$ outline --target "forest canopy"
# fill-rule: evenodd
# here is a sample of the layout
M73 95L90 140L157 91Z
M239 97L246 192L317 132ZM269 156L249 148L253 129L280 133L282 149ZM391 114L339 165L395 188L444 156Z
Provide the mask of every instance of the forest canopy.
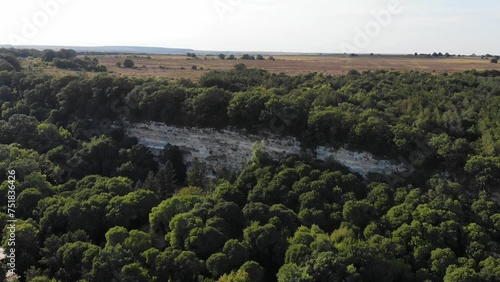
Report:
M346 75L328 76L318 73L291 76L250 68L208 72L198 81L118 76L108 73L54 76L22 69L23 54L55 60L57 55L45 52L3 50L0 54L0 169L3 175L14 169L16 173L17 213L16 234L17 245L16 272L22 281L377 281L500 281L500 210L498 204L500 175L500 71L469 71L451 74L385 71L351 71ZM245 129L253 133L269 133L297 137L306 148L321 145L342 146L404 161L413 168L405 175L370 175L366 178L348 171L334 163L318 163L302 156L292 156L274 161L257 146L245 169L233 175L209 176L202 162L195 161L187 168L179 148L167 145L157 158L135 139L124 134L127 121L157 121L177 126ZM0 185L0 217L3 247L7 248L7 192L10 184L6 178ZM66 60L74 62L76 54L70 52ZM0 276L7 271L2 263Z

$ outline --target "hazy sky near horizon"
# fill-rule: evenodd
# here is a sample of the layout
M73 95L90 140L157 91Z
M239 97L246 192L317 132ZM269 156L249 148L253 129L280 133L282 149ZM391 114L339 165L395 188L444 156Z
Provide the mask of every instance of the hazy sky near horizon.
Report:
M500 54L500 36L496 33L500 23L500 0L309 0L150 0L134 1L104 0L1 0L0 5L0 44L90 46L149 46L221 51L268 51L337 53L352 49L357 53L418 53L446 52L459 54L484 53ZM373 14L392 15L378 20ZM389 9L391 2L397 2L396 8Z

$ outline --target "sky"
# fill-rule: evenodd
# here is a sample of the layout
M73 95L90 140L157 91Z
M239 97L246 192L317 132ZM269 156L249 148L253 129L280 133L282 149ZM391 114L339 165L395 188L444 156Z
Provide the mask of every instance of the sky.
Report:
M181 48L215 51L259 51L325 53L427 53L438 52L454 54L500 54L500 37L497 30L500 25L500 1L496 0L266 0L146 0L136 1L114 0L0 0L0 45L116 46L143 46Z

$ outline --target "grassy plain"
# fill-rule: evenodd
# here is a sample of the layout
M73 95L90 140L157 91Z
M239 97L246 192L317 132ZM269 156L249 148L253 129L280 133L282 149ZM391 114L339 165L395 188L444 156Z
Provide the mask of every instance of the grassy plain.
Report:
M333 75L343 74L353 69L360 71L373 70L424 71L422 72L451 73L474 69L479 70L500 70L500 64L492 64L489 59L483 59L476 57L431 58L408 56L362 56L354 57L338 55L296 55L274 56L275 61L265 60L221 60L216 56L201 56L196 59L189 58L185 56L163 55L139 56L117 55L98 55L89 57L95 57L112 72L128 76L149 77L162 77L175 79L186 78L196 80L204 73L211 70L227 70L232 69L236 63L244 63L248 67L262 68L274 73L283 72L290 75L295 75L303 73L316 72ZM123 62L127 57L131 58L135 63L136 68L128 69L116 66L117 62ZM71 71L65 71L50 67L43 70L50 73L71 73ZM196 70L191 69L196 65Z

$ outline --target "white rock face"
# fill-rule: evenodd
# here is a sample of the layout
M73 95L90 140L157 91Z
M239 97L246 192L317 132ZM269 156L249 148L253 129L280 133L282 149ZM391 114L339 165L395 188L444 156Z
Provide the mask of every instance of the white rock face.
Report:
M151 149L156 155L168 144L178 146L185 153L184 160L189 163L195 158L205 162L213 172L224 169L237 172L244 168L251 156L252 147L255 142L264 141L264 150L273 158L278 159L289 155L301 153L300 142L291 137L287 138L273 135L265 136L258 136L227 130L191 128L184 128L166 125L162 123L150 122L146 123L130 123L125 132L130 136L138 138L139 143ZM387 160L377 160L370 154L366 152L354 152L342 148L338 149L327 147L318 147L315 152L316 160L326 160L330 158L355 172L365 176L369 173L390 174L394 172L402 172L406 170L404 166Z

